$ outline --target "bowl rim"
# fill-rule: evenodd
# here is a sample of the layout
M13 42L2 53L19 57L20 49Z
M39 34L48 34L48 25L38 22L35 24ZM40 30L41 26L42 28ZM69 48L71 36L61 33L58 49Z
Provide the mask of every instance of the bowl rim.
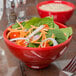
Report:
M20 48L30 50L43 50L44 51L46 49L50 49L57 48L68 43L68 41L69 43L72 38L72 35L64 42L55 46L53 46L42 48L38 48L28 47L24 47L16 44L12 42L7 39L6 35L8 28L10 28L13 24L14 25L13 23L11 26L7 27L3 33L3 37L5 42L6 42L11 46L18 48ZM55 21L55 23L61 26L63 26L63 28L67 28L67 26L61 23Z
M37 9L43 12L47 12L48 14L48 12L55 13L63 13L73 11L75 10L75 5L73 3L66 1L44 1L39 3L36 5L36 7ZM73 8L72 9L65 11L57 11L59 12L55 11L57 12L53 11L49 11L43 10L39 8L40 6L45 4L49 4L50 3L59 3L64 4L69 6ZM71 6L71 5L72 5L73 6Z

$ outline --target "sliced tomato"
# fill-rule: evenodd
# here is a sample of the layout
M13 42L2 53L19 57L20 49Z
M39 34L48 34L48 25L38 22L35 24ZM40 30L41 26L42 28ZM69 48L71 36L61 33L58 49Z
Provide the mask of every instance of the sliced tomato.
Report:
M20 33L18 32L11 32L11 34L9 36L10 39L15 38L16 38L20 37Z
M26 40L21 40L19 44L22 46L27 46L27 44Z
M50 27L46 24L44 24L45 28L49 28Z
M46 47L50 47L50 46L47 42Z

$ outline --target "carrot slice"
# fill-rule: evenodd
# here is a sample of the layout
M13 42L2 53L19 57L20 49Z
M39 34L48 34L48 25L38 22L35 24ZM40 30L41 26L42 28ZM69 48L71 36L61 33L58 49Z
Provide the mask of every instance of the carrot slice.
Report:
M55 36L56 35L52 34L51 38L54 38Z
M68 34L64 33L65 36L68 36L66 35Z
M46 39L46 37L47 31L46 33L43 29L41 32L42 32L42 40ZM44 41L43 46L46 47L46 42L45 43Z
M26 35L31 32L34 28L30 28L26 33Z
M16 40L16 44L22 46L27 47L27 45L25 45L24 41L26 40Z
M23 31L24 29L23 25L21 25L21 24L17 19L16 21L20 26L22 29Z
M40 44L42 42L30 42L33 43Z
M46 39L46 35L48 33L43 30L41 30L42 36L42 40Z
M9 38L9 36L11 33L10 31L7 35L7 38Z
M27 34L23 31L20 31L20 37L25 37L26 35Z
M37 29L38 27L31 25L32 28Z

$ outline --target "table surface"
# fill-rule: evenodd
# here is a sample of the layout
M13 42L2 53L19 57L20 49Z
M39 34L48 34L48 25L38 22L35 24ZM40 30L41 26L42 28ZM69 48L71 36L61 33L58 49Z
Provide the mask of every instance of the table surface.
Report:
M66 25L69 26L71 26L73 29L73 37L68 49L67 50L64 54L65 55L63 55L54 62L51 64L49 64L51 65L47 67L47 68L39 70L35 70L31 69L26 66L24 67L25 69L25 76L58 76L60 69L63 69L66 64L67 66L67 62L74 56L76 56L76 16L74 13L73 15L69 21L68 21ZM4 42L4 40L0 40L0 45L5 51L7 57L8 63L8 75L6 76L22 76L21 68L20 67L19 60L12 55L8 49ZM4 30L7 26L7 18L5 13L5 9L4 12L1 22L0 20L0 29ZM1 73L0 76L2 76Z

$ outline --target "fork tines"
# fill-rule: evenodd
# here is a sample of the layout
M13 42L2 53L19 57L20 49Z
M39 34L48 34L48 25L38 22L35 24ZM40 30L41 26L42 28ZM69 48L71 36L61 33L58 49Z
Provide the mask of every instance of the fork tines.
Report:
M76 56L74 56L72 60L70 62L63 70L71 72L76 72Z

